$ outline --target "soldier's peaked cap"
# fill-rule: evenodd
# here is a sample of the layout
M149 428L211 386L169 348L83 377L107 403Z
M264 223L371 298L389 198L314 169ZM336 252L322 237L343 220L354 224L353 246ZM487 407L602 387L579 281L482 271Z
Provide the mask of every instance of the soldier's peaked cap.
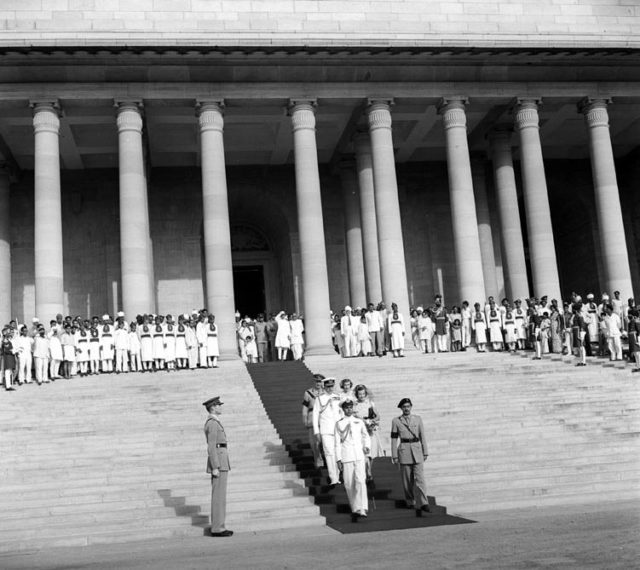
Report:
M334 386L335 384L335 378L326 378L324 381L324 386Z
M340 405L343 409L347 407L352 407L354 406L354 402L350 399L345 399Z
M203 407L204 405L206 409L214 405L222 405L223 403L218 395L215 397L211 398L203 403Z
M406 404L408 404L412 406L412 403L410 399L408 398L405 398L401 399L397 407L400 408Z

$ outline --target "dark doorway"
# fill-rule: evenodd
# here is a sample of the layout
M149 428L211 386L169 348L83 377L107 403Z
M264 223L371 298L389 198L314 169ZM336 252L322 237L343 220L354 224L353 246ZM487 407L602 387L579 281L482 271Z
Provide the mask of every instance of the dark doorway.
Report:
M250 265L248 266L233 266L234 291L235 309L239 311L242 317L248 314L251 318L255 318L259 313L265 313L266 301L265 289L264 270L263 265Z

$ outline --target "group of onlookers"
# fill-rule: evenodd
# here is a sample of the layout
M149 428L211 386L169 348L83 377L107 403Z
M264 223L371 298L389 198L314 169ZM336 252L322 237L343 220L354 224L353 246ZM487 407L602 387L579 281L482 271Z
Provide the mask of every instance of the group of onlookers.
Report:
M126 321L124 313L119 312L114 319L108 314L90 319L59 315L50 321L48 331L38 318L33 318L31 327L12 321L3 328L0 355L0 367L5 388L11 391L18 385L35 381L39 384L76 375L83 376L111 373L170 371L200 367L216 367L219 354L218 331L214 316L204 309L188 314L180 314L175 321L172 315L139 315L131 322Z
M273 361L281 361L290 359L302 360L304 352L304 326L302 318L296 313L287 314L284 310L274 314L270 314L268 320L265 320L265 314L260 314L253 320L248 316L241 318L240 313L236 313L238 352L244 361L250 363Z
M415 348L425 353L465 351L472 346L479 352L485 352L488 346L494 351L535 350L535 359L540 359L544 353L575 354L580 358L579 365L585 365L587 355L609 356L611 360L623 360L623 341L628 339L630 360L636 360L636 369L640 369L640 311L631 297L625 304L620 298L620 294L617 290L612 297L603 292L597 303L594 294L588 294L585 299L575 293L560 306L555 298L549 302L547 297L511 300L504 298L498 306L492 296L483 304L477 302L471 307L467 300L450 308L444 307L442 295L436 295L432 306L411 307L408 323L394 302L389 311L384 303L369 303L366 309L347 307L340 314L333 314L332 334L336 351L343 357L372 356L383 356L390 352L395 357L402 357L408 335Z

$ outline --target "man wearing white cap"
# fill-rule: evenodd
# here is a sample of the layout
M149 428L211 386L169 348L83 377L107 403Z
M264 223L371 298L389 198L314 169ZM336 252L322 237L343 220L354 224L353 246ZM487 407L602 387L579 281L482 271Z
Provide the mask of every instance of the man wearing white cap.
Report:
M329 477L329 484L333 487L338 484L339 480L338 470L335 452L335 434L334 432L336 423L340 418L340 399L338 395L333 392L335 383L335 378L328 378L324 380L324 392L318 396L313 407L312 416L314 435L318 443L322 445Z
M351 307L347 305L344 310L345 314L341 319L341 323L340 332L344 340L344 351L345 357L352 357L357 356L357 323L354 327L354 321L352 315L352 311Z

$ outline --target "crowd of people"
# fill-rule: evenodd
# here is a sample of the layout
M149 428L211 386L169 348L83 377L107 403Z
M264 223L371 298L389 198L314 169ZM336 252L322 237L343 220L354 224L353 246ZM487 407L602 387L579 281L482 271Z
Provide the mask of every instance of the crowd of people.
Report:
M302 423L308 431L308 437L316 468L326 467L330 490L343 483L348 497L354 522L368 514L368 494L367 485L373 482L373 459L385 455L379 436L381 418L373 399L371 391L363 384L354 385L348 377L341 380L337 390L336 379L314 373L314 385L305 391L302 404ZM391 421L391 457L393 462L399 464L407 508L416 509L419 515L430 511L423 471L423 464L428 454L424 429L421 418L411 413L412 405L410 398L403 398L398 405L403 414Z
M471 307L467 300L450 308L444 306L442 295L435 295L433 305L411 307L408 323L394 302L388 310L384 302L374 306L372 302L365 308L346 306L342 312L333 315L332 334L336 351L343 357L383 356L390 353L395 357L403 357L408 334L415 348L424 353L467 351L472 346L479 352L498 351L534 350L536 360L548 353L573 354L579 358L578 366L586 366L586 356L608 356L612 360L623 360L623 341L628 341L628 358L636 363L635 372L640 370L640 311L631 297L625 304L620 298L620 294L617 290L612 297L603 292L597 303L594 294L588 294L585 299L575 293L560 306L555 298L549 302L547 297L511 300L504 298L499 306L492 296L483 304L477 302Z
M5 389L12 392L16 385L35 383L41 384L77 375L82 376L112 373L174 371L182 369L215 368L219 357L218 332L215 316L204 309L188 314L180 314L175 321L172 315L139 315L129 323L121 311L114 318L107 314L86 319L58 314L55 319L50 321L48 330L38 318L33 318L31 327L13 320L3 327L0 351L0 366Z

